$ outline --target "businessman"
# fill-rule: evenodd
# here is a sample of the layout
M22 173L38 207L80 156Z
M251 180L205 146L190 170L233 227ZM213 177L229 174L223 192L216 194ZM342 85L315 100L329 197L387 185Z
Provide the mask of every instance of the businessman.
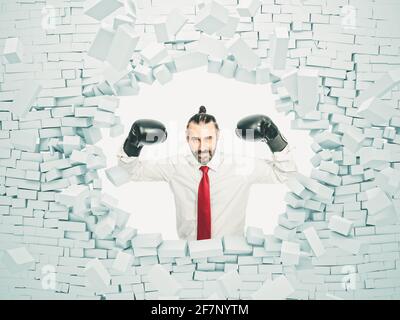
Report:
M176 207L176 225L179 238L190 240L199 240L222 237L226 235L244 235L245 213L251 185L255 183L284 183L297 169L291 151L293 150L271 119L264 115L253 115L246 117L239 121L235 130L237 136L247 141L262 141L268 145L272 153L272 160L248 157L244 157L238 162L238 155L226 154L217 148L219 136L219 128L215 117L207 112L205 107L201 106L198 112L189 119L186 129L186 139L191 152L154 161L140 159L140 153L144 146L164 142L167 138L167 132L165 126L159 121L148 119L141 119L134 122L128 136L118 152L118 165L127 170L133 181L167 181L173 193ZM245 162L252 169L245 173L243 166Z

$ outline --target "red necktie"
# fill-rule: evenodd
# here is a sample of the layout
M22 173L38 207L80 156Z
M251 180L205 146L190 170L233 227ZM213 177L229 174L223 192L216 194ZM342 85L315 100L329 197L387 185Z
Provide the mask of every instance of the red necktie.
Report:
M211 239L211 216L210 193L210 187L209 182L208 171L209 167L205 166L201 166L200 169L203 173L203 175L199 185L198 194L198 217L197 236L197 240L207 239Z

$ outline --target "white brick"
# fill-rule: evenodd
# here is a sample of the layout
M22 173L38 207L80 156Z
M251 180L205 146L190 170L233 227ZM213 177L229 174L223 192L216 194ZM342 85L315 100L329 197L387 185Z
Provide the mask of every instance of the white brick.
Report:
M277 225L274 229L274 233L273 235L277 238L283 240L290 240L294 238L296 234L296 228L290 229L287 228L279 225Z
M215 1L210 1L212 2L206 4L200 11L196 16L195 23L195 27L200 30L210 35L221 29L223 27L228 23L229 12L227 8Z
M303 230L303 232L315 255L315 256L319 257L325 253L325 249L314 227L311 226Z
M161 243L162 241L162 237L160 233L150 233L146 234L139 234L135 236L132 240L132 247L150 248L158 247Z
M289 220L299 222L304 222L306 218L307 214L306 210L301 208L297 209L293 208L288 205L286 205L286 215L288 219Z
M97 237L101 239L103 239L110 235L113 231L115 227L115 221L112 217L106 216L107 217L103 217L95 226L94 232Z
M217 279L217 282L220 286L226 297L233 297L237 292L241 286L242 282L240 277L237 271L235 270L231 270L223 275Z
M254 84L256 83L256 75L255 70L250 71L240 66L238 66L237 70L236 68L235 79L242 82L244 82Z
M228 55L228 51L223 42L220 40L214 37L206 35L207 34L202 33L199 40L196 43L196 51L200 52L212 57L214 59L224 59Z
M98 108L101 110L103 110L111 112L115 112L119 105L119 100L117 97L111 96L100 96L98 100Z
M281 254L282 264L285 265L296 265L299 263L300 253L300 246L298 243L287 241L283 241L282 243L281 250Z
M242 236L228 235L223 237L224 253L227 254L247 254L252 253L253 248L252 247L252 246L247 243L246 238Z
M34 265L34 259L30 252L28 251L26 247L20 247L16 248L5 250L5 251L1 257L1 261L4 266L12 273L14 273L26 270Z
M111 112L103 111L97 109L95 113L95 115L93 119L93 124L94 126L103 128L104 127L110 127L115 124L115 114Z
M355 238L347 237L335 233L331 233L329 240L329 243L345 251L355 255L360 253L360 250L362 245L362 241Z
M12 130L10 133L10 141L14 148L17 149L30 152L38 152L37 148L38 144L37 141L39 138L39 134L37 129L26 129L22 130Z
M184 257L186 256L187 248L187 241L185 240L164 240L158 248L158 254L160 258L163 257Z
M238 5L236 8L240 16L245 17L253 17L257 12L261 5L261 1L259 0L240 0Z
M259 84L266 84L270 82L270 67L266 65L266 63L261 62L261 63L256 69L256 83Z
M117 234L115 239L116 243L117 246L122 248L124 249L128 248L131 244L131 239L137 235L137 229L131 227L128 227L124 228Z
M391 206L392 204L391 200L389 198L386 194L381 188L377 187L365 191L367 199L368 199L365 203L368 210L368 215L373 215Z
M204 66L206 66L208 62L207 55L202 53L196 52L187 52L189 53L184 53L174 57L175 64L177 72L180 72Z
M307 177L300 173L296 173L298 174L295 174L296 179L301 183L308 189L325 199L330 199L333 194L333 189L328 187L309 177Z
M237 63L236 61L231 59L232 58L228 58L223 60L222 65L219 71L219 72L223 77L228 78L233 78L235 74L237 67Z
M111 278L107 270L103 264L99 259L90 259L86 264L84 273L86 277L87 285L91 288L98 290L103 290L107 288L107 287L111 285Z
M335 215L330 218L328 227L332 230L345 236L349 235L350 232L353 226L353 222L337 215Z
M154 247L150 248L137 247L133 247L133 251L135 256L138 257L143 257L156 256L157 254L157 248Z
M292 192L303 199L307 199L307 197L308 193L306 189L295 177L291 177L285 183Z
M110 48L108 52L107 58L105 60L114 68L119 71L124 70L128 65L140 38L139 34L130 26L125 24L120 26L119 26L111 43L108 44Z
M117 70L106 61L104 63L104 67L101 76L101 78L99 78L99 83L102 83L104 80L110 87L114 94L117 94L117 84L126 79L129 75L132 70L130 66L128 64L126 68L121 70Z
M249 244L252 245L260 246L264 245L265 236L263 230L260 228L255 227L251 227L249 226L246 231L246 239Z
M396 170L390 167L388 167L378 172L375 172L375 182L377 182L378 186L387 193L391 196L392 196L399 190L400 186L400 173Z
M298 83L298 106L296 106L296 111L302 116L306 114L315 110L319 101L319 83L318 70L304 68L300 68L297 75Z
M261 63L261 59L259 57L247 44L237 33L233 38L226 43L226 47L229 52L233 54L236 60L239 65L246 69L251 70L257 67Z
M351 151L355 153L358 151L361 146L364 139L365 138L361 130L352 126L348 126L344 132L342 137L342 141L343 145Z
M371 84L366 90L363 90L361 94L355 99L354 104L355 107L359 107L365 102L371 98L378 97L383 95L390 90L400 82L400 68L396 68L387 72L378 79Z
M372 97L367 99L359 106L357 111L357 115L362 117L366 119L372 123L370 124L377 125L388 125L389 120L395 113L395 109L389 104L380 99L375 97Z
M216 36L219 36L227 38L232 38L237 30L240 20L240 16L230 15L229 14L227 22L222 28L218 29L215 33Z
M168 55L167 49L166 49L164 45L158 43L154 43L145 47L140 53L146 63L151 67L153 67L161 63Z
M153 74L159 83L163 85L171 81L173 78L172 74L168 68L163 64L158 66L153 69Z
M24 46L19 38L7 38L5 41L4 47L3 54L8 63L12 64L16 63L20 63L23 62L24 54Z
M156 80L155 79L153 75L153 70L149 67L144 65L138 64L138 66L137 64L133 70L133 71L135 75L138 79L140 81L149 84L154 84L152 83Z
M159 291L160 295L165 296L169 296L169 295L173 296L179 293L182 288L181 284L173 277L170 274L162 265L157 264L152 266L148 274L150 282Z
M84 3L84 12L86 15L91 17L99 21L104 19L106 17L118 9L123 5L120 1L114 0L89 0Z
M38 96L42 88L40 84L34 80L30 79L24 81L17 95L14 99L12 106L10 107L10 111L19 118L23 118L31 109L33 104Z
M173 8L167 17L153 24L156 37L158 42L166 42L172 40L175 35L179 32L186 23L187 19L178 8Z
M215 256L215 257L224 255L223 254L223 249L222 244L220 239L209 239L205 240L197 240L189 241L188 246L189 244L189 254L191 258L197 258L210 257Z
M298 99L298 82L297 75L298 71L299 70L295 69L285 73L281 78L281 81L283 85L286 89L293 101L297 101Z
M109 27L105 27L100 27L87 53L88 56L95 58L101 61L105 61L111 48L111 44L115 35L115 31Z
M375 168L386 163L389 158L390 160L390 151L385 149L377 149L373 147L362 147L358 152L358 154L360 158L360 165L363 165L364 169L373 168Z
M123 273L127 271L128 267L130 267L132 264L134 258L131 254L121 251L120 250L117 254L116 258L113 263L112 267L115 271Z
M271 41L270 53L271 59L271 64L272 68L278 70L285 69L286 65L286 59L288 50L289 38L288 32L286 28L280 27L276 27L272 36Z
M69 207L76 205L79 201L82 201L85 197L89 196L90 192L89 187L85 185L72 185L67 188L61 191L61 193L57 194L56 193L55 199L60 203Z
M60 230L69 231L83 232L86 231L86 223L82 222L66 221L59 221L58 223L58 227Z
M255 292L256 293L251 294L251 298L257 300L280 300L285 299L289 296L295 291L292 285L287 278L283 274L277 278L273 280L266 280L260 289Z
M131 16L125 15L118 15L114 17L113 22L113 28L114 30L118 29L119 26L123 24L131 24L131 25L135 24L136 20L136 18Z

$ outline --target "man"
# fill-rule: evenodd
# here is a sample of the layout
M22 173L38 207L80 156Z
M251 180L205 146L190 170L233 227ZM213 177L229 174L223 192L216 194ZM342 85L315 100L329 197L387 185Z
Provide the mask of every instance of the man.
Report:
M242 157L238 162L239 156L217 152L217 144L219 136L219 128L215 117L206 113L206 108L201 106L199 112L189 119L186 130L186 140L190 148L191 154L180 155L155 161L151 160L142 160L138 157L144 145L164 142L167 138L167 132L164 125L159 121L144 119L135 121L128 136L118 154L118 165L127 170L132 180L137 181L167 181L173 193L176 207L176 222L178 235L181 239L198 240L223 237L225 235L244 235L245 213L251 185L255 183L284 183L290 175L297 171L297 167L293 160L288 144L274 123L266 115L257 115L249 116L239 121L236 130L236 135L243 139L253 141L263 141L267 143L272 152L273 160ZM244 165L251 170L246 171Z

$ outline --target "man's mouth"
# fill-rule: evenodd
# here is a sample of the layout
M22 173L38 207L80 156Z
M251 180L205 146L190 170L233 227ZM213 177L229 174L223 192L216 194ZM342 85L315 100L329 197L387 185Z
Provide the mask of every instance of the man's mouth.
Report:
M209 153L201 153L199 154L198 155L198 159L200 162L205 161L209 158L210 154L209 156Z

